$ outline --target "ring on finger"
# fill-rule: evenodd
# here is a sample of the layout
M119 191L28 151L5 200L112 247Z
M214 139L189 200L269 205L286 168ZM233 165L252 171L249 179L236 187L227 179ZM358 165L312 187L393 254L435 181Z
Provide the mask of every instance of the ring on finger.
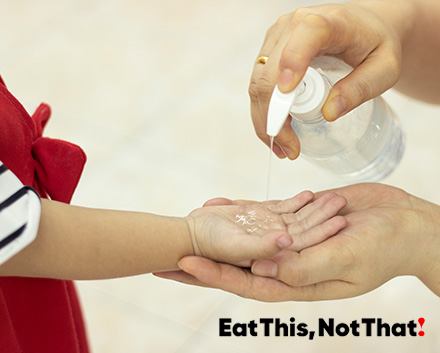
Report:
M256 63L260 63L264 65L268 60L268 57L263 55L258 57L257 56Z

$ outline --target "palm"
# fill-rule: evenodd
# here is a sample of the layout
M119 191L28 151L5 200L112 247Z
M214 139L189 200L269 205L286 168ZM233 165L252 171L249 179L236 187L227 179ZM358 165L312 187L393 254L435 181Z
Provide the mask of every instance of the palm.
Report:
M268 260L257 261L253 266L252 271L224 264L220 264L200 257L189 257L181 261L181 266L187 273L182 272L170 274L166 277L193 284L215 287L243 296L265 301L302 300L319 300L351 297L368 292L395 276L405 274L414 274L427 266L423 263L426 253L432 251L420 244L430 243L430 239L421 239L424 235L419 229L421 220L431 217L432 204L414 197L399 189L379 184L359 184L341 188L334 191L348 199L348 205L339 213L347 219L347 226L329 239L301 251L283 250ZM262 276L255 275L258 262L276 262L278 270L276 277L269 275Z
M410 195L400 189L380 184L358 184L337 190L349 200L347 207L341 213L345 215L348 225L335 236L321 245L318 251L324 251L328 254L338 252L342 260L351 259L350 263L358 265L358 271L348 271L344 279L352 284L352 289L362 292L366 292L375 288L397 275L409 274L408 259L411 255L405 256L408 252L417 248L417 237L402 238L402 232L400 228L408 216L406 214L411 204ZM407 224L407 233L414 233ZM386 254L386 256L378 256L378 254Z
M327 193L315 199L312 192L304 192L294 197L280 202L274 201L269 204L249 203L216 207L206 207L193 211L189 216L194 220L195 246L195 254L202 256L246 267L250 266L252 258L246 258L247 251L243 248L248 247L251 241L255 241L255 237L265 238L271 234L288 233L292 239L293 243L290 247L291 250L300 250L320 242L338 231L345 226L345 219L340 216L334 217L346 203L345 199L333 193Z
M358 184L334 190L348 199L348 205L340 212L347 218L347 226L335 236L315 246L298 253L290 251L283 251L275 256L278 267L288 269L290 274L280 278L282 282L267 278L252 277L246 276L256 289L252 294L247 294L262 300L287 300L292 299L309 300L343 298L362 294L376 288L395 276L412 273L411 268L413 264L407 260L413 258L414 252L420 239L412 235L416 233L411 227L417 226L417 222L408 222L408 209L412 206L412 218L419 212L423 212L419 201L400 189L380 184ZM275 299L271 293L278 288L279 297ZM405 225L406 230L401 229Z

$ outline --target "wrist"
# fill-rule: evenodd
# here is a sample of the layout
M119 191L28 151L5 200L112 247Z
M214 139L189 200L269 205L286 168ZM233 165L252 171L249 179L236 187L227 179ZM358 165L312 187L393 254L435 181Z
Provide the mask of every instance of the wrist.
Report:
M440 213L440 206L424 201L423 207L418 211L421 215L421 220L419 224L419 230L418 239L420 239L420 248L419 257L423 260L418 264L418 268L415 274L422 282L436 294L440 297ZM423 200L417 199L419 202Z
M187 216L183 218L186 226L185 240L186 239L188 244L188 248L192 250L191 251L190 255L200 255L200 252L196 236L195 225L195 218L190 215Z

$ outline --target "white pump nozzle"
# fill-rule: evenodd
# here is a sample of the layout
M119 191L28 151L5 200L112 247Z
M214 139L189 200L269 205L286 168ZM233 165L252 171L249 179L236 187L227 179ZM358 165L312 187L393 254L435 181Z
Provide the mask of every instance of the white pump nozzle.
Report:
M289 113L299 119L306 120L315 118L321 114L321 109L327 97L330 90L330 83L317 71L309 66L303 79L297 87L291 93L282 93L276 86L273 92L269 105L267 120L267 129L266 131L269 136L276 136L280 131L289 114Z
M266 131L269 136L276 136L280 131L289 114L290 108L296 96L296 89L289 93L283 93L279 90L278 86L275 86L269 105L267 120L267 131Z

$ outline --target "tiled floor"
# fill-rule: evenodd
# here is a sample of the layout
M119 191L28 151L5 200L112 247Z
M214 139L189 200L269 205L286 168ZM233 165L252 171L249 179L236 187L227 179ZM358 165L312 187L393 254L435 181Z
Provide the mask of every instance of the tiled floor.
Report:
M254 135L250 120L247 87L252 67L267 28L282 14L310 2L281 0L226 0L218 2L197 0L142 0L20 1L5 0L0 3L0 70L10 89L32 110L42 101L50 102L54 113L45 135L65 139L80 144L88 153L88 163L73 202L84 206L137 210L182 217L211 197L219 195L234 198L264 199L268 152ZM94 353L145 352L350 352L434 352L440 350L440 301L414 278L397 278L369 294L353 299L327 302L266 304L242 299L223 292L191 287L145 275L132 278L78 283L87 321L91 344ZM407 135L407 151L397 171L384 181L436 203L440 203L438 183L440 176L439 150L440 108L415 102L389 91L385 97L401 118ZM363 337L319 338L312 341L298 337L220 338L218 332L219 317L230 317L236 322L276 316L288 323L290 317L314 325L320 317L346 322L367 317L379 317L388 322L405 322L425 317L425 337L391 338ZM293 162L273 160L271 198L286 198L304 189L319 190L340 185L339 181L301 160Z

